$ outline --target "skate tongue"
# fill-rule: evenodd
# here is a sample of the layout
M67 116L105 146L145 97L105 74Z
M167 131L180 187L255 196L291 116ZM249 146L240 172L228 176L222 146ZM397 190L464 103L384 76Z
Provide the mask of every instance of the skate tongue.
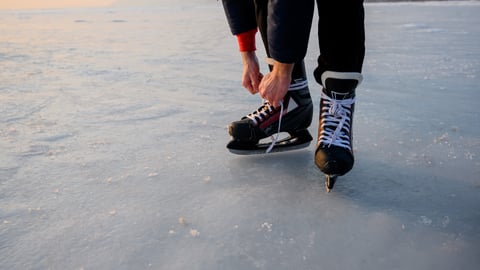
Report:
M323 90L326 95L333 99L338 100L342 100L351 99L355 97L355 92L354 90L350 92L345 93L343 92L330 91L326 88L323 89Z
M359 81L355 80L345 80L329 78L325 81L324 89L323 90L325 94L334 99L339 100L349 99L355 97L355 89Z
M333 99L340 100L349 99L355 97L355 91L356 87L360 84L362 80L362 76L360 73L352 72L342 72L326 71L321 75L322 83L324 88L323 92L328 96Z

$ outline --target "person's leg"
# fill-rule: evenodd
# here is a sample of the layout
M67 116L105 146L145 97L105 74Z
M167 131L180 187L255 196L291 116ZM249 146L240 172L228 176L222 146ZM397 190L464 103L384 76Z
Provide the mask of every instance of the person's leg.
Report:
M318 34L320 50L320 55L318 58L318 66L314 72L317 83L322 83L321 76L325 71L346 72L356 72L361 73L365 52L365 44L364 13L363 0L337 0L333 1L325 0L317 0L318 11L319 15L318 30Z
M332 189L336 176L345 174L352 169L354 162L352 139L352 130L355 99L355 90L362 80L361 73L365 51L364 11L362 0L336 1L327 1L317 0L319 12L319 34L320 55L318 59L318 66L314 72L315 80L322 85L317 147L315 153L315 163L327 176L327 190Z
M298 120L305 123L301 125L302 129L310 126L313 115L313 106L310 95L304 61L303 59L295 63L292 73L291 84L288 92L284 100L284 101L288 101L292 95L295 100L295 102L307 108L304 113L304 116ZM278 0L255 0L256 13L257 23L267 55L267 59L271 59L268 33L269 35L269 22L271 25L272 20L269 21L268 17L277 15L272 13L275 5L277 4ZM299 3L308 8L308 1L304 1ZM272 63L268 63L270 71L273 67ZM304 15L308 16L308 12ZM313 11L311 11L312 15Z
M257 23L267 55L267 59L271 57L269 49L268 27L269 5L270 0L255 0L256 13ZM297 62L296 61L292 74L292 83L301 80L305 81L307 80L304 63L303 59ZM270 64L269 66L270 70L272 67Z
M313 106L308 85L303 59L295 63L292 74L291 83L288 91L283 100L283 108L274 108L267 101L256 111L244 117L240 120L231 123L229 127L229 132L233 139L226 147L232 152L239 154L245 154L263 152L270 148L268 144L259 144L260 140L279 132L288 132L290 136L287 140L279 143L274 147L272 151L282 151L286 149L296 149L308 146L313 139L307 129L311 123L313 115ZM263 41L268 58L270 58L270 51L268 34L269 26L268 16L271 16L271 5L270 0L255 0L257 24ZM270 70L274 67L269 63Z

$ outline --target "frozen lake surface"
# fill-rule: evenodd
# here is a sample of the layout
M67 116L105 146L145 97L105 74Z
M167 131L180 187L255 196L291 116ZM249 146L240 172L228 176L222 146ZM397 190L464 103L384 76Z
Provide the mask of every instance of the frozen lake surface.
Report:
M234 38L230 35L220 2L205 5L169 6L144 9L127 8L0 12L0 269L409 269L478 269L480 262L480 15L480 2L434 3L366 4L367 52L364 68L364 82L358 90L354 129L356 164L352 172L340 179L331 194L325 193L323 176L313 163L314 145L305 150L287 153L245 157L232 155L225 148L228 123L256 109L261 101L258 96L252 96L240 87L241 64ZM311 42L306 61L317 114L320 91L311 74L318 55L314 23ZM314 121L310 131L315 137L318 123Z

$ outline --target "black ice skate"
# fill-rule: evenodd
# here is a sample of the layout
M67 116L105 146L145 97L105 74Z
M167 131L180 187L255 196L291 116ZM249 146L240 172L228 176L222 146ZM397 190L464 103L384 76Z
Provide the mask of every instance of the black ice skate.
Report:
M307 129L311 124L313 112L313 107L306 79L302 81L292 84L283 100L282 107L275 108L265 101L259 109L237 121L231 123L229 127L229 133L233 139L226 145L230 152L244 155L274 152L278 152L303 148L308 147L313 138ZM288 137L277 141L279 133L284 132L289 133ZM263 142L265 138L272 136L272 141L268 142Z
M362 77L360 73L348 73L327 71L322 74L322 81L323 87L321 95L319 125L317 146L315 153L315 163L326 176L326 188L329 193L333 187L337 177L345 174L351 170L354 163L354 159L352 141L352 129L355 99L355 88L362 82Z

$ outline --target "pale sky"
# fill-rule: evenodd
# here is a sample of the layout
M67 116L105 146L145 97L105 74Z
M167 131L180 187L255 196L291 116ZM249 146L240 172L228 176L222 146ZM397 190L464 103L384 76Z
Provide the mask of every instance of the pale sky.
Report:
M57 8L80 7L98 7L105 6L109 5L116 0L0 0L0 9L25 9L48 8Z

